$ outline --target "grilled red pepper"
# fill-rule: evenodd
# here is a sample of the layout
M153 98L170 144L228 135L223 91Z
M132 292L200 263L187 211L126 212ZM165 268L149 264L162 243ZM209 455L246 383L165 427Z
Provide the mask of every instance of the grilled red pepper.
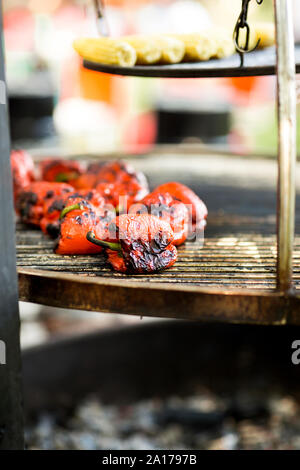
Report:
M29 153L25 151L21 150L16 150L11 152L11 164L13 180L14 200L16 201L19 193L27 186L35 180L34 171L34 166L33 161Z
M189 226L189 213L187 207L181 202L175 199L168 193L160 193L155 191L146 196L141 202L132 206L129 213L147 213L158 217L163 220L169 222L174 234L173 244L178 246L184 243L187 239Z
M174 237L170 224L153 216L148 214L136 215L129 215L125 214L116 218L116 238L109 241L100 239L94 231L88 232L87 237L89 241L107 249L108 260L114 270L121 272L136 273L149 273L158 271L169 267L173 265L177 258L177 252L176 247L172 244Z
M63 183L55 183L40 181L42 182L35 182L28 185L24 190L19 193L16 204L16 210L20 215L22 222L34 225L39 225L44 213L44 203L48 200L52 199L54 196L59 197L74 192L74 188L70 185Z
M147 181L143 173L137 172L128 164L122 161L115 161L106 163L99 162L91 164L88 168L87 172L79 177L74 184L77 189L88 189L95 188L106 198L108 202L112 203L115 207L119 206L120 198L123 200L122 204L130 205L134 202L140 201L149 191Z
M133 180L137 181L142 187L148 188L148 184L145 175L141 172L136 172L134 168L129 164L124 161L120 160L104 163L98 162L90 164L88 168L88 173L94 174L97 176L98 182L102 182L113 183L117 182L121 183L125 183L129 182Z
M48 159L40 162L40 168L41 178L43 181L54 182L66 182L72 184L83 172L82 165L78 161L57 159Z
M98 175L87 172L85 172L77 178L73 183L74 187L79 191L84 190L90 190L95 188L98 181L97 176Z
M139 183L135 180L131 180L133 181L118 183L100 183L96 186L96 190L105 198L107 202L111 204L118 209L119 212L127 212L128 208L133 204L139 201L148 194L148 189L141 187Z
M54 197L45 201L44 206L44 215L40 222L40 226L43 232L47 234L53 238L55 238L59 235L60 217L61 213L66 206L74 206L74 201L77 200L76 205L75 203L76 208L80 209L80 203L78 202L78 198L83 198L85 201L90 203L97 209L103 208L105 204L105 200L99 193L94 190L90 190L86 191L79 191L72 194L68 193L64 195L58 197L54 196Z
M206 219L208 214L206 205L204 203L191 189L184 185L180 183L176 182L169 182L161 185L155 188L154 192L163 193L161 194L168 193L172 195L174 199L184 203L188 208L191 215L193 224L198 228L204 228L206 225Z
M99 209L86 199L79 197L72 197L67 200L66 206L61 213L61 222L59 226L59 234L57 244L55 250L57 254L67 255L76 254L91 254L100 252L102 248L88 241L86 237L87 232L92 230L99 238L104 239L108 238L108 226L114 215L104 208Z

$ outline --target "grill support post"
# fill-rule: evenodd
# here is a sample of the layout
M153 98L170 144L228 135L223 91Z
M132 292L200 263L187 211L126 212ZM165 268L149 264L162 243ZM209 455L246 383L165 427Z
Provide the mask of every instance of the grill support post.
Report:
M18 288L16 267L13 198L12 191L10 163L10 142L5 87L5 80L2 26L2 9L0 3L0 228L0 338L0 450L23 449L24 447L21 381L20 340L19 331Z
M277 208L277 288L282 292L288 293L292 288L293 264L293 251L295 220L295 175L296 153L296 86L294 40L292 9L292 2L288 0L275 0L275 9L277 53L277 94L278 116L278 188L277 193L278 197Z

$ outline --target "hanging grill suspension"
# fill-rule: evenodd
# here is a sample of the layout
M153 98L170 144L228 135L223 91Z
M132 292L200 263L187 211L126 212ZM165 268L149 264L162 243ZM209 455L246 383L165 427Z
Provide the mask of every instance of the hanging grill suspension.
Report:
M241 61L240 66L242 67L244 64L244 54L252 51L256 49L260 42L260 38L257 42L255 46L251 49L249 49L250 31L250 27L248 21L247 22L249 4L251 0L242 0L242 7L241 12L238 18L234 31L234 41L236 49L240 56ZM246 37L245 41L243 45L240 44L240 36L241 30L246 29ZM256 0L257 5L261 5L263 2L263 0Z
M107 22L105 14L105 9L104 5L103 0L94 0L94 3L96 14L97 29L100 36L109 36L109 31Z

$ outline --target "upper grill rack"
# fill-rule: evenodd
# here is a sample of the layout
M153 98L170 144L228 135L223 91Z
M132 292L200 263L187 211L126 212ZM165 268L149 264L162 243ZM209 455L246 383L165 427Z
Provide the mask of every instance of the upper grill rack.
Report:
M201 78L236 77L257 76L272 75L276 73L276 51L273 46L264 50L257 50L245 55L243 67L240 67L240 58L238 54L232 56L225 59L217 60L212 60L194 63L184 63L169 65L152 65L128 67L112 66L97 63L85 60L84 67L91 70L118 75L146 77L169 78ZM300 74L300 44L295 47L296 65L296 72Z

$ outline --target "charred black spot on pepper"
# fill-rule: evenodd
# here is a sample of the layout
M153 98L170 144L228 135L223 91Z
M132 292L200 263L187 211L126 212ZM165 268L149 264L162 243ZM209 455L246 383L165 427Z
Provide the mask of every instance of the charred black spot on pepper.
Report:
M164 249L169 245L170 241L168 238L167 234L164 232L160 231L155 235L154 240L158 246L160 246L161 249Z
M161 247L159 243L154 239L155 240L151 240L150 244L151 250L153 253L160 253L161 251Z
M132 250L124 254L125 263L127 267L129 272L148 273L162 270L169 266L171 262L176 260L176 252L167 249L160 253L154 253L146 249L135 249L137 250Z
M54 192L53 190L49 190L46 194L44 199L49 199L53 197L54 196Z
M81 196L80 195L78 192L74 192L76 193L72 193L69 197L69 199L74 199Z
M48 213L51 213L55 211L61 211L63 210L65 206L65 202L61 199L57 199L53 201L53 202L50 206L48 210Z
M85 208L90 210L92 214L93 210L92 212L92 206L86 199L82 199L81 204L80 202L81 206L83 206Z

